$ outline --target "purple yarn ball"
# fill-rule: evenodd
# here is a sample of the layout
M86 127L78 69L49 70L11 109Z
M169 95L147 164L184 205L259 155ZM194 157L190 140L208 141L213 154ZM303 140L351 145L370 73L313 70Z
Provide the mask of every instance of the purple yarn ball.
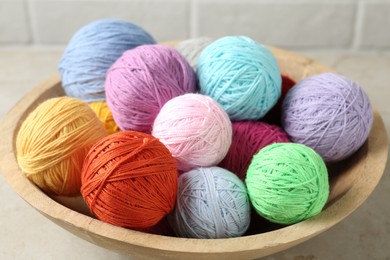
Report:
M325 73L307 78L295 85L288 93L283 103L282 110L282 126L293 142L304 144L313 149L322 156L326 162L334 162L342 160L348 157L357 151L367 139L371 129L373 121L373 110L369 98L362 88L359 84L343 76L331 73Z
M196 87L196 77L192 68L184 58L174 48L158 45L143 45L131 50L126 51L111 67L108 71L105 86L107 103L113 115L115 121L121 130L133 130L147 133L151 132L153 122L161 108L166 102L174 97L195 91Z

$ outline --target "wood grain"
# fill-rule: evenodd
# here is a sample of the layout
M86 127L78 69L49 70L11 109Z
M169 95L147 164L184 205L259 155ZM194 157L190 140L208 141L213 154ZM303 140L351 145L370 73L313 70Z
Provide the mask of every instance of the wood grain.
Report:
M0 164L5 177L16 193L47 218L81 238L111 250L126 254L139 259L243 259L252 259L272 254L296 245L330 228L348 216L365 201L375 188L383 174L386 163L388 151L388 140L383 121L378 111L374 108L374 123L369 138L361 149L349 159L329 167L331 188L331 194L324 211L316 216L307 220L290 226L259 234L237 238L223 239L191 239L168 237L148 234L114 226L100 221L88 215L88 211L79 197L71 199L58 197L49 197L29 181L18 167L15 155L15 139L21 123L26 117L38 104L51 97L64 96L59 75L54 76L36 87L14 106L0 125L0 133L2 137L0 145ZM282 72L297 81L309 76L333 70L311 59L283 50L270 47L277 59Z

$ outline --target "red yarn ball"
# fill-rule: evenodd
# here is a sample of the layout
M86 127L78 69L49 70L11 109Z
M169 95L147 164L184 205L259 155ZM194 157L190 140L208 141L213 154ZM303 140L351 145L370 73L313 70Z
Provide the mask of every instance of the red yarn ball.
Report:
M174 207L177 192L178 178L176 162L167 148L156 138L148 134L132 131L123 131L108 136L102 139L92 147L85 160L82 171L82 185L81 192L84 199L92 212L101 220L114 225L138 229L148 228L154 226L166 216Z
M261 120L270 124L275 124L281 126L281 121L282 107L283 101L288 91L297 83L286 75L282 75L282 86L281 95L277 103Z
M241 121L232 123L233 133L233 137L231 146L226 156L219 166L228 170L236 174L241 180L245 180L247 170L254 155L262 148L273 143L286 142L290 142L285 132L280 127L262 122L258 121Z

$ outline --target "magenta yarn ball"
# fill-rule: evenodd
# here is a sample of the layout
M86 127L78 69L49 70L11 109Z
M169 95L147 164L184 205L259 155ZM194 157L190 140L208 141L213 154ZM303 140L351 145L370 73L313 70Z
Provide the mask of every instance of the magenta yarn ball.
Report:
M107 104L112 112L115 121L121 130L133 130L147 133L151 132L152 125L155 118L162 106L169 100L177 96L187 93L194 92L196 88L196 77L192 68L176 49L167 46L157 45L143 45L131 50L127 51L112 65L107 74L105 85Z
M259 152L259 150L266 146L274 143L289 142L290 141L287 135L280 127L259 121L240 121L232 123L233 134L232 143L226 156L218 166L228 170L236 174L241 180L245 180L247 170L251 162L254 155Z
M357 151L367 139L373 123L373 110L368 96L359 84L346 77L332 73L324 73L304 79L294 86L288 93L284 100L282 107L282 126L293 142L304 144L317 152L327 162L334 162L342 160L348 157Z
M157 116L153 125L152 135L156 137L169 149L173 156L177 161L179 170L188 171L196 167L216 166L225 156L231 144L232 138L232 126L228 115L218 103L208 96L197 94L186 94L174 98L167 102L162 108Z

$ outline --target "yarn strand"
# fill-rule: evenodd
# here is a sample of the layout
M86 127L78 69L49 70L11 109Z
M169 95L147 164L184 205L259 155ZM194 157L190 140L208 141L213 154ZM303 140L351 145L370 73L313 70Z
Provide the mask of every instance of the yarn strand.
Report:
M177 191L177 170L175 161L165 146L155 138L149 135L132 131L123 131L111 135L95 144L88 154L84 163L82 173L82 185L81 192L90 209L99 219L115 225L139 229L151 227L155 225L173 209Z
M79 194L81 185L81 168L85 157L90 147L98 140L106 135L103 126L94 113L87 104L81 101L67 97L48 99L35 109L26 119L19 130L16 143L18 163L20 167L27 177L44 190L52 194L63 195L75 195Z
M320 154L326 162L334 162L342 160L348 157L358 150L363 144L367 138L371 129L373 120L373 110L369 99L367 95L357 83L343 76L331 73L324 73L304 79L300 82L289 91L283 103L282 125L292 141L306 145L310 147Z

